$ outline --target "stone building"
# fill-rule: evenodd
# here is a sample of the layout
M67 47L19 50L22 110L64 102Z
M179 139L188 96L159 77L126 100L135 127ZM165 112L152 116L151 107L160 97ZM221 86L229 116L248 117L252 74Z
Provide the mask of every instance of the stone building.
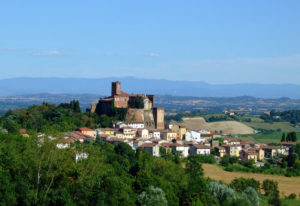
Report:
M112 108L128 108L126 119L128 121L135 121L144 122L146 126L150 128L154 127L158 129L164 129L164 108L154 108L154 95L138 94L129 94L122 91L120 82L116 81L117 82L112 82L111 92L111 96L101 99L98 101L97 105L93 104L91 106L90 112L96 112L100 114L104 114L108 115L111 114ZM134 108L137 101L142 101L144 106L143 108Z

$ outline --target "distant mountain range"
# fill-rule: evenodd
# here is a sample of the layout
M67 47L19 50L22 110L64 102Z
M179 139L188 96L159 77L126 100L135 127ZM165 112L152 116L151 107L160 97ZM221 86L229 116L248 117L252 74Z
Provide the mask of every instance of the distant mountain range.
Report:
M45 93L62 94L60 93L75 94L86 94L109 95L112 81L121 81L122 85L122 90L131 93L142 93L160 95L189 96L200 97L222 97L251 96L261 98L279 98L283 97L294 98L300 98L300 85L290 84L258 84L254 83L234 84L210 84L202 82L182 81L175 81L160 79L145 79L130 77L123 77L121 78L100 78L96 79L88 78L13 78L0 80L0 96L23 95L30 94Z

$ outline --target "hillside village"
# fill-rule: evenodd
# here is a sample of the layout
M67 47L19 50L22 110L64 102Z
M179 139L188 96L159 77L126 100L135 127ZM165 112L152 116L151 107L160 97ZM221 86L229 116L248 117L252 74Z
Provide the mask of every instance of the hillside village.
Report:
M221 158L225 156L226 154L234 157L238 157L244 161L254 160L257 164L257 166L263 166L263 163L257 163L264 160L281 156L287 156L289 153L289 148L297 143L293 142L282 142L282 146L274 146L253 142L247 142L234 138L224 137L220 134L207 131L196 131L188 130L184 125L174 125L170 124L168 129L162 129L152 130L144 128L144 124L141 122L114 122L114 128L100 128L95 130L88 128L80 128L73 132L64 133L65 137L57 141L57 147L62 149L69 148L76 142L84 143L86 141L96 141L97 138L105 142L113 144L118 144L122 142L126 143L131 146L134 151L140 148L159 158L162 148L166 153L174 151L182 157L187 157L194 154L205 155L215 154Z
M57 147L61 149L70 148L76 142L84 143L86 141L94 141L99 140L113 144L118 144L122 142L127 143L134 150L140 148L148 152L155 157L161 156L161 153L176 153L183 157L187 157L194 154L205 155L215 155L221 158L227 155L238 158L246 162L253 160L259 168L264 165L263 160L275 158L281 156L287 156L291 147L297 142L282 142L280 146L268 145L262 143L241 141L240 139L228 137L227 135L205 130L191 130L184 125L173 121L168 122L164 122L164 108L154 108L154 95L150 95L128 94L121 91L121 82L112 82L112 92L111 96L99 100L99 104L92 104L90 112L94 113L97 109L106 114L110 114L111 104L116 108L128 108L136 103L136 98L141 98L143 103L141 108L130 108L127 112L125 121L114 121L111 128L101 128L93 129L85 127L79 128L75 131L63 133L64 139L59 139L53 138L57 143ZM28 136L26 130L24 129L20 130L23 136ZM148 112L148 118L146 118L145 112ZM40 132L39 136L44 136Z

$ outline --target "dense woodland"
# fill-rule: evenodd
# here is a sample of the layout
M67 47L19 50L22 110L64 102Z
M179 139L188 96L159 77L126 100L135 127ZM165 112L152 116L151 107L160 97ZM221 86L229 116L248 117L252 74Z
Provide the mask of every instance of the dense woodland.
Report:
M186 205L200 206L223 205L229 205L258 206L262 198L274 205L280 205L278 186L276 182L266 180L261 191L258 182L253 179L236 179L229 185L204 178L201 163L207 161L200 156L196 155L184 160L180 159L177 154L164 154L159 158L152 157L149 153L140 150L134 151L129 145L122 143L115 146L98 140L81 144L74 144L72 149L58 149L54 142L48 141L47 137L42 139L32 137L28 138L18 135L0 134L0 205L123 205L142 205L146 206L151 205L169 206ZM75 161L75 154L88 153L88 158ZM265 198L260 194L265 192Z

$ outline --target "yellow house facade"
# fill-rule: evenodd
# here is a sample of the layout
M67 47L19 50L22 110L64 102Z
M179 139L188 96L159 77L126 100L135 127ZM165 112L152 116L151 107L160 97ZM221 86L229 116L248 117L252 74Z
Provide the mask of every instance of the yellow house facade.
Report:
M177 136L178 139L183 140L185 136L187 130L185 126L180 124L178 125L173 125L172 127L172 131L175 132L176 132Z

